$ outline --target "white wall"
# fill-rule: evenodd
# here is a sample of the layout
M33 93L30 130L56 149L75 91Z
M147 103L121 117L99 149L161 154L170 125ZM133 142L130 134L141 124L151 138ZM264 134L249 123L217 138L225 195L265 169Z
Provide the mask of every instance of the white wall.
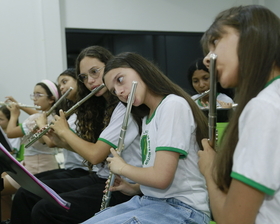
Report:
M55 81L57 77L66 67L65 28L107 29L124 30L180 31L199 32L203 32L211 23L217 13L229 7L238 5L257 4L265 5L270 8L276 13L280 12L279 0L167 0L57 0L0 0L0 101L4 101L6 96L11 95L15 97L19 102L27 104L34 104L29 98L29 94L33 92L34 85L38 82L45 78ZM28 116L22 113L20 119L21 122Z

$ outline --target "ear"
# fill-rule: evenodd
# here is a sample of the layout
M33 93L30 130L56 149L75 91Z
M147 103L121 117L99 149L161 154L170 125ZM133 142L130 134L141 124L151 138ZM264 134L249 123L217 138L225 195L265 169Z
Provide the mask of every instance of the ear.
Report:
M51 98L48 98L50 106L51 104L52 106L55 102L55 99L53 95Z

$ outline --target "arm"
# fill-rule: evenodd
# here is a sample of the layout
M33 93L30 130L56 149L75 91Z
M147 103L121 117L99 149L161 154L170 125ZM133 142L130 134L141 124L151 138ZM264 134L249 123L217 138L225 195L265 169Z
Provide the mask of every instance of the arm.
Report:
M39 113L38 112L36 109L23 107L18 107L29 115L31 115L35 113ZM8 102L12 102L19 103L11 96L6 96L8 97L5 97L6 99L7 104Z
M6 131L8 139L9 138L13 138L22 137L24 135L20 127L21 126L17 126L18 116L19 118L20 112L19 108L17 104L12 103L6 107L10 110L11 114L9 122Z
M122 175L130 179L139 184L161 189L165 189L169 186L173 179L176 171L179 158L179 153L168 151L157 151L155 161L154 166L145 168L137 167L127 164L117 153L114 149L111 149L111 153L112 153L114 157L108 157L107 160L109 163L110 170L115 174Z
M36 123L39 129L44 128L46 125L47 127L47 120L46 113L42 113L36 120ZM44 135L38 140L42 143L48 144L46 145L51 148L51 147L55 147L56 146L53 142L47 135Z
M215 152L209 145L207 139L203 139L202 142L204 151L199 151L199 167L201 172L205 177L209 195L210 201L210 206L215 220L217 224L221 223L225 224L236 223L243 224L254 223L258 212L261 205L264 199L265 194L237 180L233 179L232 180L228 193L224 193L219 189L214 180L212 173L213 161L215 156Z
M60 110L60 116L55 115L55 120L51 126L54 131L54 132L61 140L64 144L68 145L67 149L73 151L77 153L90 162L95 165L105 160L110 152L110 148L111 146L101 141L97 141L96 143L89 142L85 140L84 140L71 131L68 124L64 114L62 110Z

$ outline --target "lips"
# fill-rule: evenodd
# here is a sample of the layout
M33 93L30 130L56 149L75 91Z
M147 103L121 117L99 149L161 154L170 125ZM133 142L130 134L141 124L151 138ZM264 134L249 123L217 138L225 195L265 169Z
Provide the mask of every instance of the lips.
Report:
M96 86L91 87L91 91L92 90L98 87L99 86L101 85L98 85Z

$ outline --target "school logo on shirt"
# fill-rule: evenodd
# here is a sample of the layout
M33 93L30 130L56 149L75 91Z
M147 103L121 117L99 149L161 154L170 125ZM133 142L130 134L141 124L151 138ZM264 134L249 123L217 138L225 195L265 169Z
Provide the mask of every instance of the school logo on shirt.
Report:
M148 133L146 131L142 134L140 144L141 144L142 156L142 165L147 165L149 163L151 156L150 141Z

